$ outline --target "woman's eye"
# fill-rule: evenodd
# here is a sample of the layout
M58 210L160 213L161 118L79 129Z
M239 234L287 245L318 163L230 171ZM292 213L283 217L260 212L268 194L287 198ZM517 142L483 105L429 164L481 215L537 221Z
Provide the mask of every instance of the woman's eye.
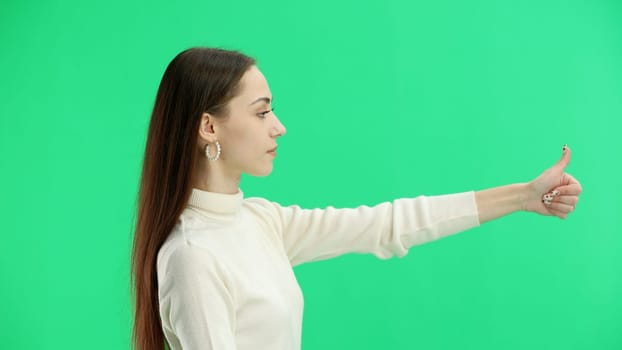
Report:
M258 113L258 114L261 118L265 118L267 114L274 111L274 108L271 108L270 110Z

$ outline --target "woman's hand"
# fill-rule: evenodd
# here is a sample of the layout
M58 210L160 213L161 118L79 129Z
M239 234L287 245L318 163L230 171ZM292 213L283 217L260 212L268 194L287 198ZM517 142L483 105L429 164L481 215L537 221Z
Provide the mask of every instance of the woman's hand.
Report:
M582 188L579 182L569 174L565 173L565 169L569 163L571 154L570 150L565 144L562 157L555 165L548 169L527 185L528 190L527 195L523 203L523 210L549 216L557 216L564 220L570 212L574 211L582 191ZM543 201L544 194L550 194L553 198L549 205Z

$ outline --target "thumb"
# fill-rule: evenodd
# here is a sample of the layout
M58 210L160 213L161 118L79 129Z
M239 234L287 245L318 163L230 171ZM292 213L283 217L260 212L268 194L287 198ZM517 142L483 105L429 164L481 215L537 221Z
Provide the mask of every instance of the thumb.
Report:
M568 165L570 161L571 153L569 147L565 144L563 148L563 153L561 158L555 165L555 167L559 167L563 171Z

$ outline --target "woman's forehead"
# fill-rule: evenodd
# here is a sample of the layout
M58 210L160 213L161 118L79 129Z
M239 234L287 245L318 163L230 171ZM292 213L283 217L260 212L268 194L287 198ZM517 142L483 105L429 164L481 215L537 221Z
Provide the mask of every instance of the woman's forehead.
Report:
M265 101L265 99L271 100L271 93L267 81L262 73L257 67L253 66L245 73L240 82L241 86L241 92L240 94L241 100L247 104L257 104L262 101L269 103L271 101Z

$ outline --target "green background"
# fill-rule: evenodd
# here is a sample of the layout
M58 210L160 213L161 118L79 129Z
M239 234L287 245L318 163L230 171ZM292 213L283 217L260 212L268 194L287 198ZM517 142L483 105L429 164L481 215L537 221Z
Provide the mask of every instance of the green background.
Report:
M558 160L565 142L573 151L568 172L580 180L584 189L580 204L567 220L520 212L445 239L412 248L404 259L380 260L371 255L352 254L295 268L305 298L303 349L622 349L622 207L620 200L622 89L622 2L612 0L438 1L255 1L6 1L0 4L0 213L2 221L0 264L0 340L4 349L128 349L130 336L129 261L137 187L147 127L158 84L168 62L183 48L206 45L240 50L257 58L274 94L276 112L289 131L281 140L273 174L266 178L243 178L242 188L247 196L262 196L281 203L313 207L371 204L400 197L453 193L529 181Z

